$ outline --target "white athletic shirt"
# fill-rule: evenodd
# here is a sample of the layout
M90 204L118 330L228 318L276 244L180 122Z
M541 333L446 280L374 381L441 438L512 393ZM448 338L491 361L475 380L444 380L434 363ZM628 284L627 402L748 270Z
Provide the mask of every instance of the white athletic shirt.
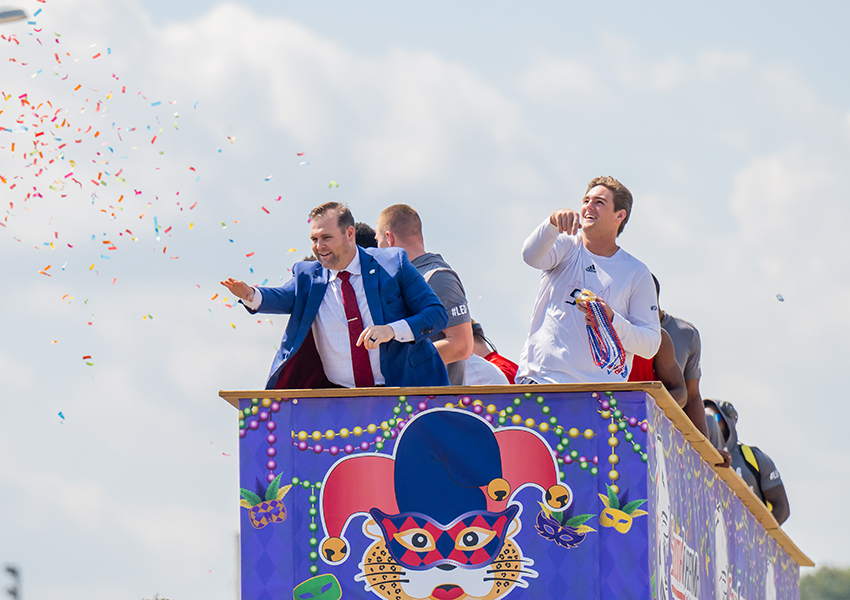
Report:
M547 219L525 241L522 252L523 260L531 266L542 270L541 281L531 320L529 334L521 355L516 381L527 377L539 383L570 383L627 381L623 377L594 365L590 349L584 315L575 305L573 294L583 289L587 289L604 299L614 311L613 325L627 354L626 359L630 370L634 353L646 358L653 357L659 348L661 339L656 292L649 269L621 248L611 257L598 256L589 252L584 246L580 232L575 237L560 233Z

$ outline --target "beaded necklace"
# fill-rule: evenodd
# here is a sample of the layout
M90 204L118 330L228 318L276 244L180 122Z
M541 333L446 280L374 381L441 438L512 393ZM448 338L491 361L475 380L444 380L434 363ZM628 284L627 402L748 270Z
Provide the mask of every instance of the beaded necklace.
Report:
M626 363L626 354L611 321L594 293L584 289L577 299L584 302L591 317L592 325L586 325L591 354L595 364L601 368L605 368L609 374L613 373L621 375L625 379L628 375L628 367Z

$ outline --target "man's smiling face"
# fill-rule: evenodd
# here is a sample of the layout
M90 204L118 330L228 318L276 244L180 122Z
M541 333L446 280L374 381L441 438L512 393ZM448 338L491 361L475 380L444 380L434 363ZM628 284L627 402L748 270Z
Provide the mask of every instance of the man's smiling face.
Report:
M616 236L619 225L625 216L625 210L616 211L614 207L614 193L605 186L598 185L590 189L583 199L580 213L582 230L586 233L595 234L601 233Z
M322 266L331 270L341 270L348 266L354 256L356 251L354 227L348 227L347 231L341 230L338 224L338 217L332 214L313 220L311 224L310 235L313 252Z

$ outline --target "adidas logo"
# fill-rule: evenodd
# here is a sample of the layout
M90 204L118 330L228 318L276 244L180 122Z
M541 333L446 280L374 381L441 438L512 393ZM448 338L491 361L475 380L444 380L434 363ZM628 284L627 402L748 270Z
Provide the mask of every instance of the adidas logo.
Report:
M594 264L592 264L586 268L586 272L595 273L597 272Z

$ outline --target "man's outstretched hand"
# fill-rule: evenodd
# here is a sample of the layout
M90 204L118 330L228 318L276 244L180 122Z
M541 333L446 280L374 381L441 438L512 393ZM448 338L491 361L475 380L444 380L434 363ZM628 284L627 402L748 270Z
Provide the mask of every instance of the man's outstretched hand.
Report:
M231 278L225 280L220 282L223 286L227 287L229 291L242 300L250 303L254 297L254 288L242 281Z

